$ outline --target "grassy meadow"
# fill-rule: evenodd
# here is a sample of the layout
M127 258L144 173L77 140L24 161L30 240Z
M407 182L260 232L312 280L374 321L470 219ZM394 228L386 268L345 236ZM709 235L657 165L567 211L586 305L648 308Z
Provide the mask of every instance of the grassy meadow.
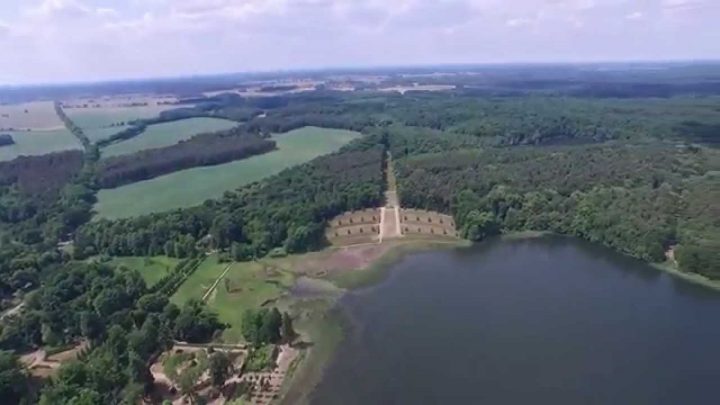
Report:
M108 127L92 128L87 128L83 129L84 133L89 140L94 143L109 138L115 134L120 132L130 127L126 125L119 125L121 126Z
M164 123L148 126L146 130L141 134L131 139L110 145L102 150L102 157L108 157L137 152L142 150L169 146L190 138L195 135L207 132L211 132L230 129L238 125L236 122L228 120L216 118L192 118L182 120Z
M41 155L53 152L76 149L82 149L82 146L75 136L73 135L63 127L63 128L55 130L39 131L0 131L0 133L9 134L13 137L15 144L7 146L0 147L0 161L5 161L12 160L22 155Z
M224 341L233 342L242 340L240 329L243 312L247 309L256 309L280 297L286 289L292 286L294 278L290 273L270 265L257 262L247 262L219 263L217 256L213 255L207 258L198 268L182 285L170 300L176 304L181 305L191 299L202 299L208 290L229 266L229 270L208 298L207 303L213 310L217 312L221 321L227 323L231 326L223 335Z
M0 105L0 131L6 132L12 130L24 131L25 130L33 130L52 131L64 128L64 124L57 115L52 101L39 101L27 103Z
M113 189L101 190L98 194L98 202L95 207L98 216L106 218L122 218L198 205L208 199L218 198L226 191L235 189L278 173L284 169L309 161L319 156L333 152L354 139L358 138L360 134L352 131L307 127L272 137L277 141L278 150L268 153L220 165L194 168Z
M137 270L143 278L148 286L151 287L172 271L180 260L164 256L156 256L154 257L117 257L112 259L109 264L113 266L124 266L130 269Z
M106 128L112 125L125 125L134 120L157 117L163 111L177 107L172 105L147 105L149 106L126 107L106 106L102 107L82 108L64 108L66 115L77 125L85 131L95 129Z

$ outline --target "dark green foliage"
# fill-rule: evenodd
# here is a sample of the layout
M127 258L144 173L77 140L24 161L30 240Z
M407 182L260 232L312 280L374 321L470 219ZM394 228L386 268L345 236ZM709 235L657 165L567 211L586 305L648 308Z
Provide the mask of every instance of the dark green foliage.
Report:
M20 192L31 195L40 195L55 192L69 182L71 178L79 173L83 163L83 156L82 151L70 151L56 152L40 156L21 156L11 161L5 162L0 162L0 186L7 186L16 185Z
M111 255L151 255L166 254L177 257L189 257L194 255L198 247L197 242L212 237L208 243L217 248L231 248L236 258L263 256L275 247L284 247L290 252L300 252L319 248L324 242L324 229L327 220L345 211L381 205L383 196L383 148L375 142L359 141L338 152L285 171L264 181L225 195L221 200L208 202L202 206L166 213L113 221L103 220L89 223L78 232L75 239L76 253L81 257L85 252L104 253Z
M717 257L711 253L720 236L717 208L709 194L718 195L720 182L705 174L720 169L720 155L714 149L698 149L654 143L650 144L615 144L534 148L498 148L430 154L411 155L396 162L400 198L404 205L453 213L464 236L475 241L501 230L543 230L576 236L610 246L619 251L650 261L664 261L666 249L680 241L679 260L682 269L717 277ZM678 223L679 218L689 218Z
M13 138L10 134L0 134L0 147L6 146L10 146L15 144L15 142Z
M61 103L56 101L54 104L55 111L58 116L63 122L65 126L80 142L86 150L91 149L91 142L84 133L84 131L71 120L65 113L62 107Z
M42 320L49 319L41 324L43 339L52 335L58 342L67 341L81 333L93 342L94 347L81 362L71 362L62 366L58 376L42 390L41 403L48 404L104 403L135 403L151 387L152 377L148 368L148 360L156 354L169 348L175 339L206 343L222 326L217 321L216 315L211 313L200 302L190 302L181 309L168 302L167 296L157 293L147 293L144 283L137 273L120 270L113 271L99 265L85 265L65 270L66 275L56 277L40 289L38 301L40 309L31 306L30 313L39 313ZM43 303L49 301L55 303L57 310L48 309Z
M233 373L233 368L231 360L227 353L222 351L216 351L209 356L209 362L208 366L212 385L216 387L222 387L227 379Z
M282 341L286 343L290 343L294 341L297 336L294 328L292 319L288 312L282 312L282 321L280 329L280 336Z
M28 390L28 378L23 367L20 362L18 356L10 352L4 351L0 351L0 398L2 402L10 404L19 402L26 394Z
M215 165L245 158L253 155L270 152L275 148L275 142L267 139L263 139L255 135L236 133L231 130L222 132L197 135L188 140L162 148L144 150L131 154L111 157L100 162L97 169L97 180L100 187L105 188L111 188L126 184L148 179L181 170L199 166Z
M261 346L252 348L244 365L245 371L252 372L257 372L266 371L275 365L275 358L277 353L276 346L268 344Z
M207 310L200 301L192 300L184 305L175 319L174 337L178 340L193 343L203 342L211 339L216 331L220 330L224 327L218 320L216 314Z
M244 312L242 320L242 334L246 341L257 347L267 344L279 343L281 341L283 329L283 317L276 307L271 310L263 309L257 311L249 309Z

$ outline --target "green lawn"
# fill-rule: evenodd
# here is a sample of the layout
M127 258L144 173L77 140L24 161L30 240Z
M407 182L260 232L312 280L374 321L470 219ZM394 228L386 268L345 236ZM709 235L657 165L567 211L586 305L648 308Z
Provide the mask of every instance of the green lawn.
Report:
M238 125L238 123L230 120L215 118L192 118L148 126L142 134L128 140L110 145L102 150L102 157L108 157L132 153L147 149L169 146L190 138L195 135L207 132L211 132L229 129Z
M113 189L99 191L95 209L99 217L110 218L122 218L198 205L208 199L221 197L225 191L232 190L275 174L289 167L309 161L316 157L333 152L361 135L352 131L307 127L274 136L278 147L276 151L220 165L196 168L180 171L167 175Z
M141 275L149 287L154 285L164 276L172 271L180 260L164 256L156 256L154 257L123 257L113 258L108 264L115 266L123 265L128 268L138 271Z
M225 331L222 338L226 341L233 342L242 341L240 328L243 312L247 309L257 309L275 299L279 298L286 289L292 286L294 278L291 274L279 268L257 262L227 263L218 263L216 256L210 256L185 282L172 297L171 301L179 305L193 298L200 299L229 265L230 269L218 285L214 293L209 296L207 303L213 310L217 312L221 321L230 324L231 328Z
M180 287L171 298L171 301L179 305L181 305L192 298L201 299L207 290L222 273L228 263L218 263L218 259L217 254L206 258L195 271Z
M0 147L0 161L5 161L14 159L22 155L41 155L53 152L75 149L82 149L82 146L75 136L64 128L59 130L37 131L20 131L16 132L8 131L0 131L0 133L7 133L11 135L15 141L14 145Z

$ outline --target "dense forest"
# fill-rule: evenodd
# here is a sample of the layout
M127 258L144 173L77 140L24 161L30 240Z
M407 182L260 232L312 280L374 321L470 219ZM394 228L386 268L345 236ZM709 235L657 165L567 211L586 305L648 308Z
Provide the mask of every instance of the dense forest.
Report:
M81 151L73 150L38 156L22 156L9 162L0 162L0 186L17 186L18 190L27 194L40 194L54 191L60 188L79 172L83 163L83 155Z
M500 148L411 155L397 161L399 194L404 205L441 211L453 214L465 237L478 240L487 235L486 227L496 233L502 230L543 230L570 235L605 244L625 253L653 262L664 261L666 250L677 245L680 267L714 278L720 277L720 250L716 249L720 238L720 228L712 202L717 193L699 194L699 189L717 190L717 177L711 174L720 169L720 151L661 144L638 145L610 143L601 145L534 148ZM694 218L690 222L681 218Z
M270 152L276 148L274 141L249 134L236 134L230 131L197 135L190 139L176 144L161 148L143 150L132 154L116 156L101 160L97 166L97 183L102 188L111 188L126 184L148 179L181 170L199 166L215 165L245 158L254 155Z
M180 308L169 302L167 295L150 292L137 272L122 268L115 269L99 264L72 263L57 268L43 280L43 285L26 299L26 307L21 316L11 316L5 320L0 335L0 348L16 350L24 348L57 347L82 344L81 361L71 362L61 368L58 375L43 389L39 399L40 404L66 404L83 403L92 404L135 403L142 397L153 380L148 368L148 362L154 354L170 347L174 339L192 342L207 342L224 326L209 312L198 302L192 301ZM15 383L11 387L16 396L28 395L25 376L13 381L0 380L0 390L9 390L8 384ZM16 362L4 366L0 373L4 374L21 368Z
M83 226L75 236L75 251L78 258L100 253L112 255L151 255L164 254L177 257L193 256L199 247L230 248L235 259L247 259L263 256L276 247L291 252L300 252L320 248L324 243L324 229L327 220L345 211L380 205L384 189L383 180L384 148L371 137L350 144L338 152L285 171L266 180L226 194L222 199L208 202L201 206L164 213L113 221L105 220L94 221Z

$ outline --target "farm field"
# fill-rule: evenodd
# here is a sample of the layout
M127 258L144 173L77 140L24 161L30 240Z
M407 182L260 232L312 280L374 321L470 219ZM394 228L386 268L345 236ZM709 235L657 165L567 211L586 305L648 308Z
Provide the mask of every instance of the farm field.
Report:
M95 207L97 216L107 218L122 218L198 205L208 199L220 197L225 192L278 173L286 168L312 160L316 157L336 151L349 142L361 136L359 132L311 127L305 127L272 137L277 143L278 150L268 153L220 165L188 169L152 179L112 189L102 190L98 193L98 202Z
M190 138L195 135L207 132L211 132L230 129L238 125L236 122L228 120L215 118L192 118L148 126L144 133L128 140L110 145L102 150L103 157L115 156L137 152L143 150L168 146Z
M162 256L155 256L153 257L117 257L112 259L109 264L113 266L124 266L130 269L138 271L145 281L148 287L152 286L173 270L179 261L178 259Z
M57 115L52 101L42 101L38 102L16 104L0 105L0 131L5 131L16 130L20 131L25 130L37 130L50 131L64 129L64 124Z
M73 120L74 123L85 130L104 128L114 124L125 124L133 120L157 117L163 111L177 107L172 105L149 105L147 106L129 107L107 106L92 108L64 108L66 115Z
M0 131L0 133L9 134L13 137L15 144L7 146L0 147L0 161L7 161L12 160L22 155L41 155L53 152L76 149L82 149L82 146L75 136L64 128L56 130L40 131Z
M207 258L193 274L185 281L177 292L172 296L171 301L177 304L181 305L191 299L202 299L221 274L230 266L228 271L212 293L208 296L206 301L211 308L218 313L221 322L228 323L231 327L224 332L223 337L226 342L236 342L242 340L240 328L243 312L247 309L256 309L277 299L293 284L294 278L292 274L271 264L263 262L246 262L218 263L217 256L212 256Z
M83 128L83 132L90 141L94 143L109 138L113 135L122 131L130 127L126 125L121 125L112 127L90 128Z

